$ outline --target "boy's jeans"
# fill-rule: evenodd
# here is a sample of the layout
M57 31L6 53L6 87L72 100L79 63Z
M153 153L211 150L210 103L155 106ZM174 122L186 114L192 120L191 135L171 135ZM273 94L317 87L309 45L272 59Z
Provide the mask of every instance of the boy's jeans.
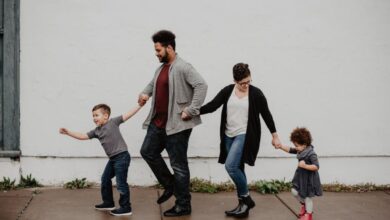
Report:
M153 123L149 125L145 139L141 148L141 154L150 167L159 182L166 189L173 187L177 205L184 208L191 208L191 196L189 190L190 174L188 164L187 156L188 142L192 129L185 130L175 134L167 136L165 129L156 127ZM167 151L174 174L172 175L161 155L161 152L165 149Z
M130 208L130 194L129 187L127 182L127 178L128 170L130 163L130 156L128 151L117 154L110 158L106 166L102 176L101 183L101 193L104 204L114 204L112 188L112 183L111 179L115 176L116 177L117 189L120 194L119 204L121 208L125 208L126 209Z
M244 165L241 161L242 157L244 144L245 140L245 134L241 134L234 137L229 137L225 135L225 143L226 149L228 153L227 158L225 163L225 167L229 175L235 184L237 189L237 193L239 197L247 195L249 191L248 190L246 175L244 171Z

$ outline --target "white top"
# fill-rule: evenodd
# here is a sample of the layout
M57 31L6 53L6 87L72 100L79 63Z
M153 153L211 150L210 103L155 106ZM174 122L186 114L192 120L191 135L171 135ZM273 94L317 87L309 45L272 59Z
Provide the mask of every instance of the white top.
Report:
M235 93L235 89L233 89L233 91L231 95L227 104L227 117L225 134L229 137L234 137L241 134L245 134L246 132L248 120L249 103L248 96L243 97L241 98L237 97Z

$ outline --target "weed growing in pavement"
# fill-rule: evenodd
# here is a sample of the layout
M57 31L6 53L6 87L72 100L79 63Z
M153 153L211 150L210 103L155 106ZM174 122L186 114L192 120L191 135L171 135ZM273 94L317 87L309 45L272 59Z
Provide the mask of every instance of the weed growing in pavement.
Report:
M64 188L69 189L83 189L91 187L92 184L88 183L85 178L80 179L76 178L76 179L71 181L64 184Z
M3 181L0 181L0 190L2 191L6 191L11 190L16 188L15 184L15 180L11 181L10 178L7 177L3 177Z
M277 194L281 192L290 191L292 186L292 183L290 182L286 182L283 180L269 180L271 181L259 180L261 181L257 181L249 185L249 187L250 189L262 194Z
M34 178L33 178L31 174L30 174L25 177L22 174L21 177L19 184L16 186L19 188L29 188L38 187L42 187L42 185Z

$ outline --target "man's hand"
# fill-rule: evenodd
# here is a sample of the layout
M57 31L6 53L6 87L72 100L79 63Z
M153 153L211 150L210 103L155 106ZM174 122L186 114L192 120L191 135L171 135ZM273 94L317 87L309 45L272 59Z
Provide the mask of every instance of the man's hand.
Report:
M140 94L138 100L138 104L141 106L145 105L149 98L149 96L145 94Z
M69 133L69 131L65 128L60 128L59 132L61 133L59 134L64 134L68 135Z
M185 112L186 109L184 109L181 114L181 118L183 121L187 121L191 119L192 117L186 113L186 110Z

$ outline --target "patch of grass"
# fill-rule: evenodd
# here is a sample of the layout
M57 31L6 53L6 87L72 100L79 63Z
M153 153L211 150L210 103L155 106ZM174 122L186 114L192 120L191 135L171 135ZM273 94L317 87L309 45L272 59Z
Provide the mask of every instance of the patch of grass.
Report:
M230 192L235 190L235 185L230 181L224 182L217 184L207 180L196 178L191 179L190 188L191 192L213 193L222 192ZM256 191L263 194L275 194L281 192L290 191L292 186L291 182L286 182L283 180L273 180L269 181L261 180L253 183L248 186L250 190Z
M386 191L390 190L390 184L384 185L377 185L370 183L361 184L349 185L337 183L333 183L331 184L324 184L322 185L323 189L323 191L330 192L363 192L382 191Z
M22 174L21 177L20 182L17 186L17 187L22 188L27 188L42 187L42 185L34 178L33 178L31 174L30 174L25 177Z
M64 184L64 188L69 189L83 189L91 187L92 184L88 183L85 178L80 179L76 178L76 179L71 181Z
M277 194L281 192L290 191L292 186L292 183L290 182L285 182L285 180L269 180L271 181L259 180L261 181L257 181L249 185L249 189L257 192L263 194Z
M268 180L270 181L263 180L259 180L248 185L249 190L257 192L263 194L277 194L283 192L290 192L293 184L289 181L281 180ZM384 191L390 191L390 184L384 185L376 185L371 183L351 185L340 184L338 183L331 184L322 184L323 191L330 192L361 192ZM191 192L213 193L222 192L230 192L235 190L235 185L230 181L222 183L217 184L203 179L197 178L191 179L190 188Z
M190 191L193 192L210 193L217 193L218 191L218 186L210 181L202 179L197 178L193 178L190 182Z
M11 190L16 188L15 184L15 180L11 181L10 178L6 177L3 177L3 181L0 181L0 190L5 191Z
M235 190L235 186L234 185L231 181L224 182L217 184L207 180L199 178L192 178L190 181L190 190L191 192L210 193L215 193L223 191L226 192L230 192ZM159 189L164 189L164 188L161 184L157 183L151 187Z
M218 184L217 185L218 192L222 192L220 191L227 192L231 192L235 190L236 189L234 183L233 183L230 181L225 181L227 182L223 182Z
M209 193L226 192L230 192L235 190L235 185L230 181L225 182L217 184L210 181L198 178L192 178L190 184L190 191L193 192ZM249 185L249 189L256 191L263 194L275 194L286 191L290 191L292 186L291 182L286 182L283 180L273 180L269 181L261 180L262 181L257 181Z
M230 181L225 182L217 184L210 181L198 178L192 178L190 184L190 191L193 192L209 193L226 192L230 192L235 190L235 185ZM286 191L290 191L292 185L291 182L286 182L283 180L274 180L268 181L260 180L262 181L257 181L249 185L249 189L256 191L263 194L275 194Z

